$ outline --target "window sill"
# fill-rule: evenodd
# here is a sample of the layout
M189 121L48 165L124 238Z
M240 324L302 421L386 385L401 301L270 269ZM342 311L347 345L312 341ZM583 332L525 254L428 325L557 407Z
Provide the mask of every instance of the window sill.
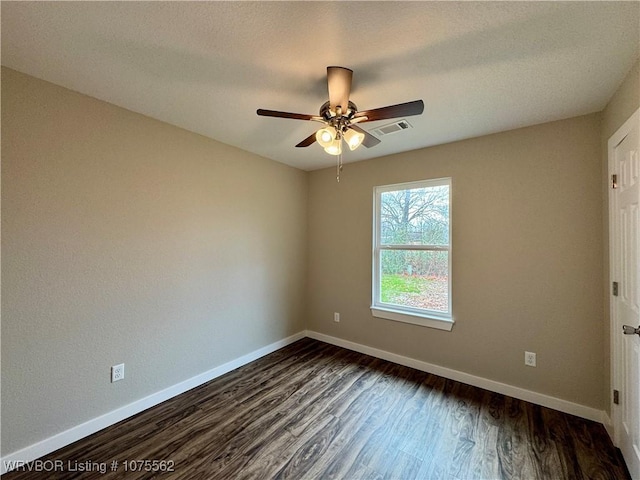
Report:
M417 325L447 331L451 331L453 327L454 321L452 318L435 314L423 315L425 314L409 313L403 311L385 308L371 306L372 315L375 317Z

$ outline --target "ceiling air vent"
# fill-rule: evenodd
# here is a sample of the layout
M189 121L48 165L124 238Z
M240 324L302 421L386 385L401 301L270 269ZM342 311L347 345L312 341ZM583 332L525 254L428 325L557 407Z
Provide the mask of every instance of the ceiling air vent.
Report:
M399 132L413 127L411 125L406 119L402 119L392 123L388 124L377 128L372 131L378 136L383 136Z

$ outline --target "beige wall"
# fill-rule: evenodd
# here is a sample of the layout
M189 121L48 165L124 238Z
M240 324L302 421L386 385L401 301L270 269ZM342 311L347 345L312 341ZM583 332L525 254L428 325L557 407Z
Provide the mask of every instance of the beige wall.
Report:
M307 185L306 173L16 72L2 68L2 452L3 456L302 330L305 288ZM113 384L109 383L109 367L122 361L126 364L126 380Z
M334 168L311 172L309 187L309 329L351 341L596 408L603 408L602 382L603 374L602 224L600 116L595 114L381 158L345 166L340 184L336 184ZM371 252L372 194L373 186L440 177L452 177L453 312L456 322L452 333L372 317L369 309L371 298ZM538 353L538 368L524 367L524 350ZM341 323L332 322L333 311L341 312Z
M603 327L605 356L604 385L605 410L611 414L611 398L613 387L611 383L610 319L609 311L610 307L609 259L608 222L608 194L609 190L608 173L608 140L616 131L640 106L640 59L635 64L629 72L623 82L617 90L602 113L602 127L601 131L602 137L602 191L604 206L603 214L604 250L604 284L604 313L605 319Z

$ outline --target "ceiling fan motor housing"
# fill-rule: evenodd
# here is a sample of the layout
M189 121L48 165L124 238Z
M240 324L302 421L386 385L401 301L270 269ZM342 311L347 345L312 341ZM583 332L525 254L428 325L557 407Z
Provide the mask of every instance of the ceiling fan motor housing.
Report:
M343 113L339 106L337 111L332 111L330 107L330 102L326 101L321 107L319 113L327 124L335 128L338 132L343 133L350 125L353 117L357 111L357 107L353 102L349 101L347 110Z

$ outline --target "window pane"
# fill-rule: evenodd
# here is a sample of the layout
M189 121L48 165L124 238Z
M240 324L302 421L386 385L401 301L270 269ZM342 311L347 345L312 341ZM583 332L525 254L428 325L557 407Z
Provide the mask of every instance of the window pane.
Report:
M382 303L443 312L448 312L448 282L448 251L386 250L382 250L381 255L381 271L380 298Z
M380 215L381 237L381 244L416 245L449 245L449 185L408 189L381 193Z

